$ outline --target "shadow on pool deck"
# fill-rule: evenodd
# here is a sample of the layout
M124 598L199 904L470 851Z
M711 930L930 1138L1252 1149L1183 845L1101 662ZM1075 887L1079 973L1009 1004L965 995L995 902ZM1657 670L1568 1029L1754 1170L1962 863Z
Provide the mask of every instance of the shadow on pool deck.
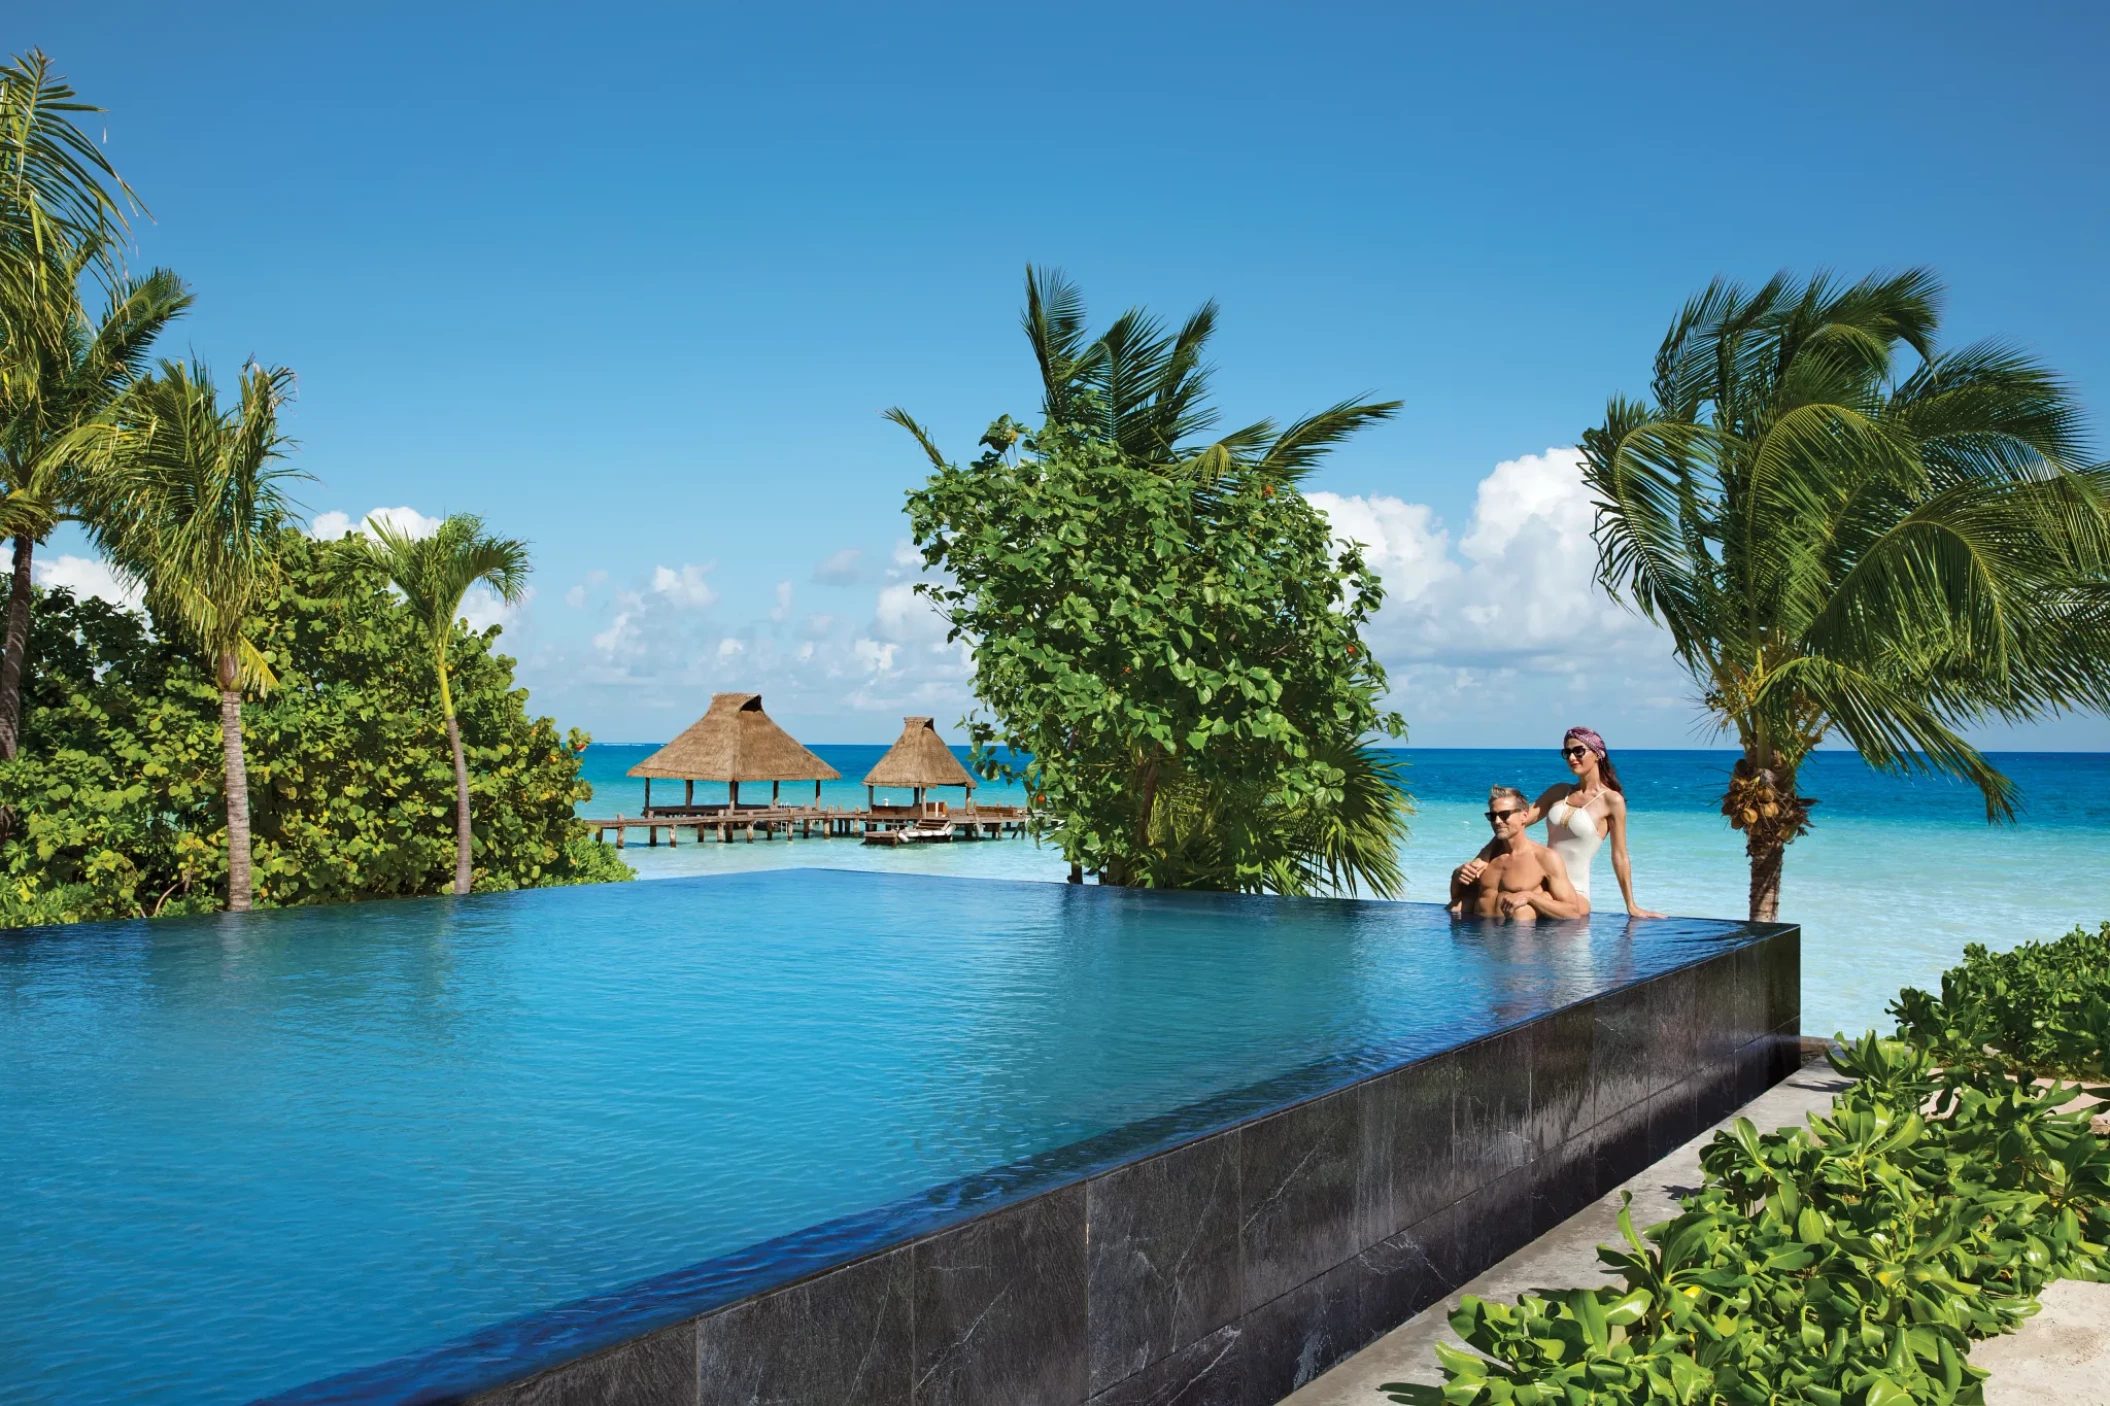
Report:
M1441 1401L1433 1389L1443 1382L1433 1347L1440 1340L1459 1345L1446 1320L1465 1294L1506 1300L1541 1287L1590 1285L1606 1281L1595 1247L1617 1241L1621 1191L1632 1192L1634 1224L1643 1227L1677 1215L1677 1197L1700 1184L1699 1154L1725 1119L1490 1269L1358 1353L1285 1398L1281 1406L1384 1406L1378 1386L1395 1381L1431 1386L1430 1403ZM2110 1406L2110 1285L2061 1280L2044 1294L2044 1311L2014 1335L1978 1344L1970 1360L1994 1373L1985 1393L1988 1406ZM1809 1112L1824 1110L1845 1082L1819 1059L1733 1114L1749 1118L1762 1130L1801 1123Z

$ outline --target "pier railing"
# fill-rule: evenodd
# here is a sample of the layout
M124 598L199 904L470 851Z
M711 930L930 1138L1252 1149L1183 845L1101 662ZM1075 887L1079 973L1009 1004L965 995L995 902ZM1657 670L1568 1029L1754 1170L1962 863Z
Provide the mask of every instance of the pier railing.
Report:
M811 838L857 838L888 844L911 834L920 839L991 839L1024 837L1031 817L1026 806L987 805L949 809L942 802L919 805L850 808L776 805L741 805L653 806L640 815L587 819L597 841L605 844L611 832L617 849L625 848L629 831L644 830L647 845L657 847L663 829L670 847L679 845L681 831L691 831L697 844L714 837L718 842Z

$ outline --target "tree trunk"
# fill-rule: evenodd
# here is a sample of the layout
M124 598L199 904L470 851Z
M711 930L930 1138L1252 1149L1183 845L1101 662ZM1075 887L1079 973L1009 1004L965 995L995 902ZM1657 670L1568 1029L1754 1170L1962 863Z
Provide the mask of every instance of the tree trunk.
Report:
M1750 921L1777 922L1786 846L1810 828L1809 810L1817 801L1798 794L1796 769L1777 752L1766 749L1762 741L1747 744L1746 754L1736 762L1720 809L1733 828L1743 833L1750 866L1748 913Z
M4 656L0 656L0 758L11 760L18 755L21 712L21 686L32 601L31 590L31 571L34 542L28 535L14 537L13 573L5 631Z
M471 851L471 818L469 786L458 720L450 714L445 721L451 748L456 782L456 819L457 833L456 860L453 893L466 896L471 890L472 880Z
M231 655L220 660L220 681L221 719L226 787L226 806L228 841L228 911L247 912L252 908L252 865L250 815L241 727L241 695L238 688L227 686L235 671Z
M1749 847L1750 876L1748 915L1752 922L1777 922L1786 845L1776 842L1769 845Z

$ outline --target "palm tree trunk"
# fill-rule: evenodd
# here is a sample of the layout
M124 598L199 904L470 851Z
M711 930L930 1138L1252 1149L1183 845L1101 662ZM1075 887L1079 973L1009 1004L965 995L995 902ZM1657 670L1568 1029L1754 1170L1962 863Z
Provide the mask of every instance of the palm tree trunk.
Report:
M11 760L18 755L21 711L21 686L31 608L31 571L34 540L26 534L14 537L13 571L5 633L4 656L0 656L0 758Z
M457 895L466 895L471 891L472 877L471 854L471 818L469 786L458 720L450 712L446 719L446 726L451 748L456 782L456 816L457 832L456 861L453 892Z
M1777 922L1786 845L1779 841L1762 846L1748 846L1750 869L1748 919L1757 922Z
M221 660L220 675L223 685L220 692L228 838L228 911L245 912L252 908L252 866L250 815L241 727L241 695L238 688L223 686L235 671L231 655Z

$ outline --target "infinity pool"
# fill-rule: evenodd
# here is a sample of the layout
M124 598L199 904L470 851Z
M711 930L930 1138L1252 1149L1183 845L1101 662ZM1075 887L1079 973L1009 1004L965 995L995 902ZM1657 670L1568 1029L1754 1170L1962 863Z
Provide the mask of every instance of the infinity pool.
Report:
M239 1402L420 1350L512 1317L598 1293L1201 1105L1288 1075L1339 1081L1702 957L1743 925L1692 921L1506 927L1453 922L1435 905L1271 900L808 870L0 935L0 1400Z

